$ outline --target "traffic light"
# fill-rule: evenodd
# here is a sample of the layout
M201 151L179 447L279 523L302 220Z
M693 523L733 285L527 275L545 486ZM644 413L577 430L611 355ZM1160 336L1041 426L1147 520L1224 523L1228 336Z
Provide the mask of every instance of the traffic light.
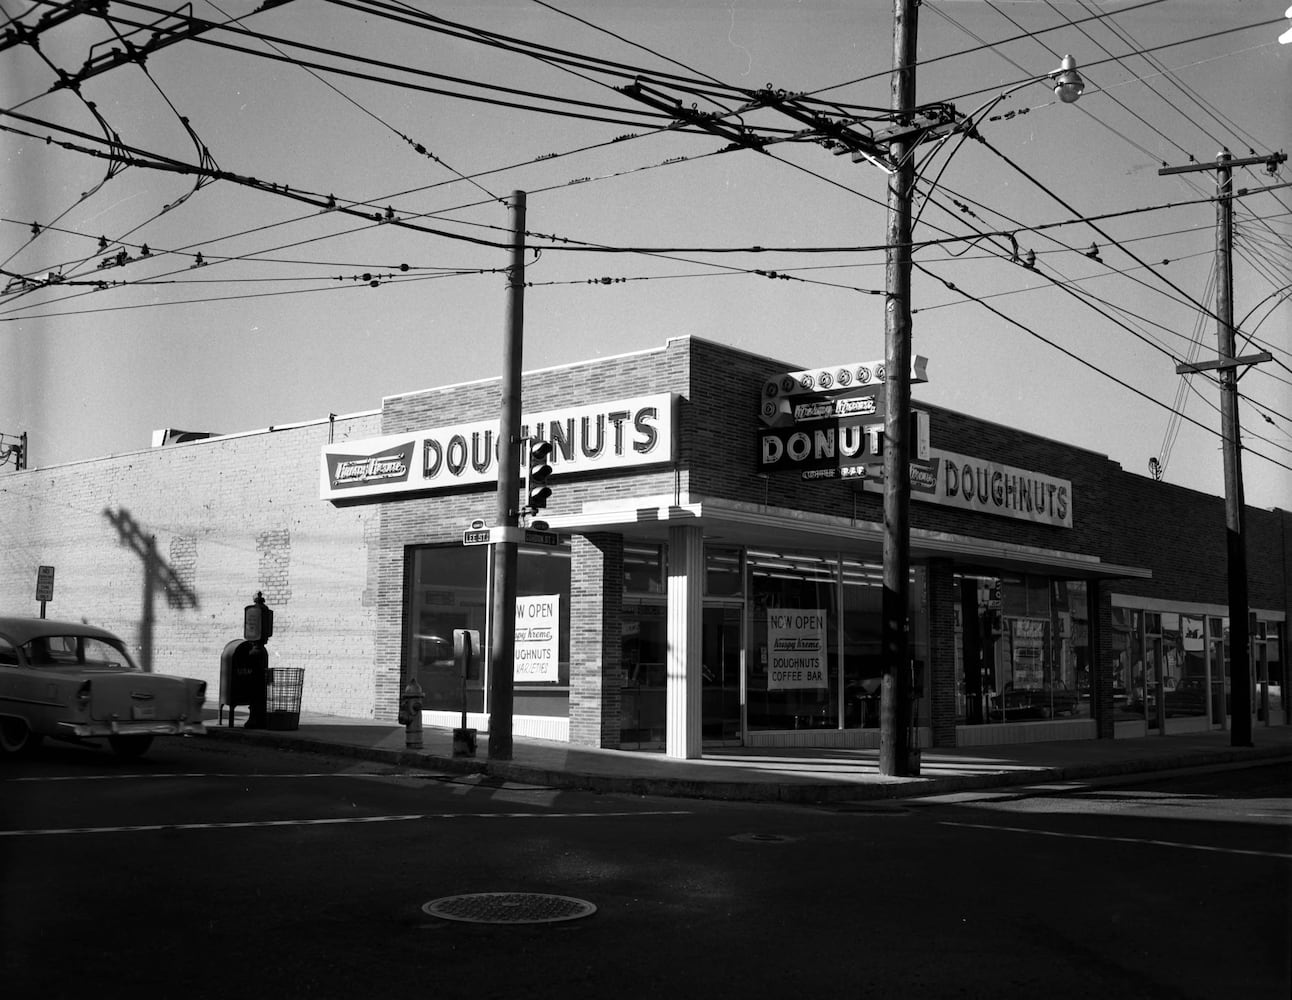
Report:
M531 438L527 440L525 489L526 499L523 511L526 515L532 517L545 508L552 491L547 482L553 470L548 461L552 448L550 442ZM537 530L545 530L547 526L546 522L532 521L529 525Z

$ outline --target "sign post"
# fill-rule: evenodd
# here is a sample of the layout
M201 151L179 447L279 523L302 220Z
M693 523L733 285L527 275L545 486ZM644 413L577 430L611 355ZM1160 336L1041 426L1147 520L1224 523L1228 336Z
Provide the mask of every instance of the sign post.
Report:
M53 600L53 594L55 567L42 565L38 567L36 589L36 600L40 602L40 618L44 619L46 615L46 602Z

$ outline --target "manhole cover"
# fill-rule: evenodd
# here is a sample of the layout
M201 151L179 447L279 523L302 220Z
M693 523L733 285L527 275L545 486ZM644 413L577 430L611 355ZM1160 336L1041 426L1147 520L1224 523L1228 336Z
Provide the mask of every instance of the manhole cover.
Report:
M507 924L558 922L583 918L596 912L596 906L588 901L559 895L535 893L493 892L461 895L441 898L424 904L422 908L427 914L444 919L467 922Z

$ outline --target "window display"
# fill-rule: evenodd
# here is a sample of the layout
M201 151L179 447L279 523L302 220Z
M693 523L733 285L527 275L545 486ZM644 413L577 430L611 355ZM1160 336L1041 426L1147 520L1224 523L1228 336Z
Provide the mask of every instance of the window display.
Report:
M1054 581L1041 576L995 577L959 576L960 601L958 609L958 722L970 724L1090 717L1090 648L1085 585L1083 581Z
M424 692L423 706L427 711L486 712L489 650L488 546L417 547L409 549L409 579L405 625L405 674L414 673ZM521 715L562 715L568 712L570 559L568 547L520 546L517 564L517 591L514 711ZM478 629L484 646L480 660L486 667L463 682L452 656L454 629Z

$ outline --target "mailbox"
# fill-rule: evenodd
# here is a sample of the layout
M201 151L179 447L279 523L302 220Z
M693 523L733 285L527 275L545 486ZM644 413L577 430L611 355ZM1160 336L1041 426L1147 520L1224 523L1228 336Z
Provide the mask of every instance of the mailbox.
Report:
M220 717L226 705L229 709L229 725L233 724L233 711L236 706L245 705L250 709L245 728L265 728L268 673L268 654L262 643L239 639L227 643L221 656L220 673Z

